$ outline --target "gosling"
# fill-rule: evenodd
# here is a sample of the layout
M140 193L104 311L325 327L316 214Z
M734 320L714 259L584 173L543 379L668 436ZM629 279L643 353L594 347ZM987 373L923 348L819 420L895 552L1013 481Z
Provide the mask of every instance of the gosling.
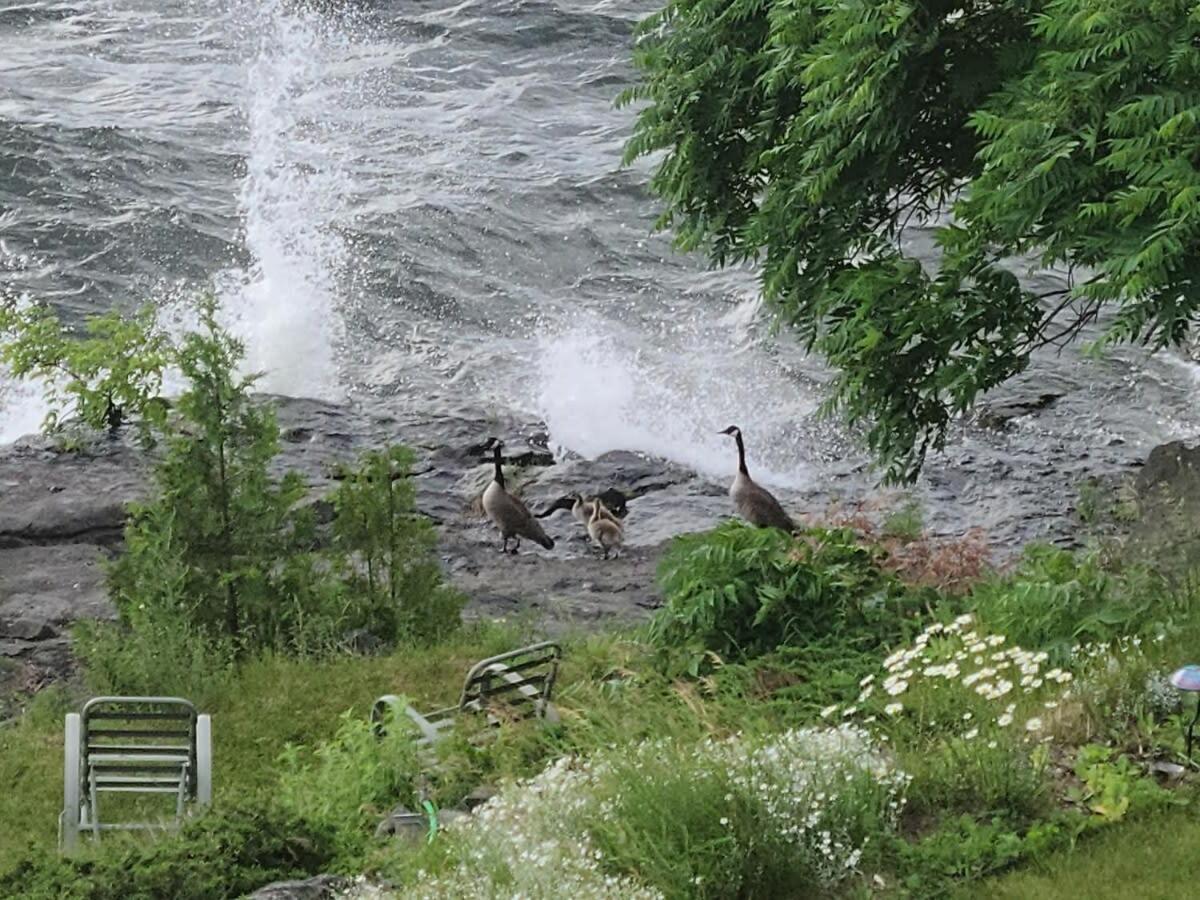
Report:
M586 527L589 523L594 513L598 511L601 518L612 522L620 528L621 524L619 519L603 502L599 496L590 501L585 501L580 494L574 494L571 511L575 519L582 525Z
M506 490L501 457L502 442L494 437L488 440L483 449L493 451L494 476L482 495L483 508L488 518L499 530L503 539L501 551L515 555L518 551L522 537L529 538L547 549L554 548L554 541L549 537L524 504ZM515 537L516 545L509 551L508 544Z
M776 498L768 491L754 481L749 474L745 459L745 450L741 430L736 426L728 426L721 434L734 436L738 452L738 471L731 485L729 493L736 511L742 519L758 527L772 527L781 529L790 533L795 530L795 526Z
M592 513L587 525L587 531L594 544L603 550L603 558L607 560L612 552L621 546L623 539L623 531L619 523L598 497L592 501Z

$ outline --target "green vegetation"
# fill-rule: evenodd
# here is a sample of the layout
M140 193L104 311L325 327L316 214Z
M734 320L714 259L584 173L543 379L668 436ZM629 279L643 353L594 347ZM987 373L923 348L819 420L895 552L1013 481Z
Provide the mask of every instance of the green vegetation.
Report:
M948 549L923 534L918 507L903 505L880 529L810 528L795 535L733 523L675 540L660 565L664 603L646 627L628 632L566 638L556 726L467 715L432 755L419 752L407 724L393 721L382 739L367 724L368 705L382 692L400 692L422 709L453 703L470 663L530 641L533 635L497 625L459 626L460 597L441 582L431 527L415 510L409 451L384 447L344 463L331 497L332 522L318 526L302 479L273 471L279 436L273 413L236 372L242 348L218 328L211 303L201 310L201 328L164 352L184 377L184 393L148 431L159 445L154 496L134 511L109 583L122 620L77 630L84 686L43 690L0 735L0 895L30 899L176 896L182 900L234 896L270 880L329 871L386 879L405 897L768 898L783 896L945 897L1019 864L1070 865L1057 855L1193 803L1194 777L1159 785L1147 763L1183 763L1183 708L1165 679L1200 639L1200 579L1099 549L1073 552L1034 546L1006 572L987 571L980 543L964 539ZM88 691L185 694L214 717L215 807L176 834L136 840L113 836L66 859L53 852L61 785L62 714ZM376 837L376 825L393 807L454 809L480 786L499 790L478 812L419 841ZM347 634L364 628L382 642L375 656L354 655Z
M0 784L21 784L21 790L0 792L0 818L11 823L0 843L0 894L47 898L83 870L93 897L124 867L127 890L144 897L168 884L181 898L220 896L252 880L326 870L388 878L408 896L482 896L517 891L532 897L728 897L830 894L941 897L983 876L1055 854L1190 799L1192 790L1161 788L1143 769L1146 759L1181 759L1180 708L1156 685L1197 631L1186 584L1162 600L1176 625L1156 638L1129 637L1078 647L1059 665L1044 650L1021 647L971 607L975 598L911 586L882 569L880 555L841 531L815 531L797 541L731 523L709 534L681 537L662 567L668 602L647 632L569 638L557 699L563 724L509 723L493 730L468 717L431 761L414 752L411 733L398 725L381 741L367 727L367 706L382 691L402 691L420 708L451 702L471 661L530 639L510 629L483 625L431 640L414 636L380 656L247 654L197 686L195 695L214 718L218 766L216 810L181 834L138 848L114 839L61 863L50 852L59 795L62 694L42 693L21 719L0 732ZM480 784L502 788L485 810L427 843L374 838L374 825L393 805L453 807ZM247 821L295 823L203 880L187 873ZM1107 581L1078 574L1097 560L1085 555L1035 569L1038 577L1089 596L1092 605L1110 602ZM740 599L698 617L699 633L689 637L680 611L716 596L718 585L731 585ZM1019 594L1031 570L978 584L980 595ZM760 632L747 617L761 584L777 602ZM698 648L728 632L724 658ZM299 834L304 854L286 841ZM808 597L813 615L797 614Z
M19 304L15 299L0 297L0 362L17 378L35 378L43 384L50 410L44 423L46 431L59 431L68 412L90 428L112 432L128 422L134 421L144 442L152 443L154 428L162 425L167 407L160 397L164 371L170 360L170 341L157 325L151 309L129 318L116 313L87 318L81 334L66 328L55 313L45 306Z
M622 99L642 104L626 157L657 156L651 188L666 204L659 225L673 228L682 249L705 249L716 264L759 262L764 295L805 344L825 357L841 372L828 407L867 427L867 441L895 480L915 478L928 449L941 445L951 421L982 393L1024 370L1037 348L1064 345L1111 307L1104 342L1135 341L1157 347L1182 344L1192 333L1200 301L1193 263L1200 245L1200 174L1193 162L1200 147L1200 51L1193 5L1179 0L1034 0L824 3L819 0L670 0L642 25L634 57L644 79ZM900 245L906 225L939 210L951 215L937 231L938 263L920 262ZM1022 286L1005 263L1019 253L1071 273L1063 285L1040 293Z
M1171 900L1193 896L1200 873L1200 858L1195 851L1200 841L1200 823L1193 808L1154 816L1106 832L1068 852L1064 850L1040 857L1028 868L962 891L956 897L983 900L1074 900L1083 896L1093 900L1126 900L1131 897Z
M741 660L787 646L802 646L831 636L867 650L898 634L897 621L914 602L900 587L900 583L877 567L872 550L860 544L849 530L811 530L798 542L778 529L757 529L731 522L711 533L677 538L662 565L662 583L669 602L651 624L649 639L666 654L682 658L687 670L696 675L703 664Z

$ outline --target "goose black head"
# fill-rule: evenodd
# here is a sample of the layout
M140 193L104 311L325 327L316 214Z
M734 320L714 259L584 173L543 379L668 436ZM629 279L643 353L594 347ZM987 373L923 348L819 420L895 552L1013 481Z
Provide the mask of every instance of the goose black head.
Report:
M487 441L482 445L481 450L485 452L493 450L495 448L501 448L505 445L499 438L493 437L489 437Z
M736 437L740 435L740 430L736 425L732 425L718 433L725 435L732 436Z

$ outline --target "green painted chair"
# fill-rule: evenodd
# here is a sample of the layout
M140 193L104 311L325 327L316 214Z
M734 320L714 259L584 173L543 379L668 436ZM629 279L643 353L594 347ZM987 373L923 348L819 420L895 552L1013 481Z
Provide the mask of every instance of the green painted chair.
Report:
M170 697L96 697L87 702L79 713L67 713L64 742L64 803L59 825L59 845L65 852L76 848L80 835L89 833L97 840L105 830L176 829L191 808L207 807L211 803L212 785L211 717L200 714L188 700ZM116 821L102 817L101 796L107 794L159 795L173 801L173 811L154 821Z
M532 645L479 661L468 672L457 704L423 714L403 702L399 696L390 694L379 697L372 707L371 721L376 734L382 736L388 719L404 715L416 724L421 733L417 746L429 746L441 740L461 713L486 713L493 726L512 719L536 718L555 725L561 720L551 700L562 652L559 644L548 641Z

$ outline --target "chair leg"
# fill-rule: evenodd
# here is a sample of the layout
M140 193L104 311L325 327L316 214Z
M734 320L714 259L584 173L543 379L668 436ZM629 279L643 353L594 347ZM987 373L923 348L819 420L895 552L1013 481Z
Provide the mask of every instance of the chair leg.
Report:
M100 824L100 816L98 806L98 791L96 785L96 779L95 770L89 766L89 793L88 811L92 825L93 836L98 841L101 833Z
M176 818L175 824L178 829L184 815L185 805L191 774L189 770L189 765L185 762L181 766L177 795Z
M60 849L66 852L74 850L78 842L80 826L81 748L81 716L77 713L70 713L66 715L64 738L64 797L63 808L60 818Z
M211 805L212 799L212 748L211 719L208 714L198 715L196 727L197 757L196 786L196 803L198 807L207 807Z

